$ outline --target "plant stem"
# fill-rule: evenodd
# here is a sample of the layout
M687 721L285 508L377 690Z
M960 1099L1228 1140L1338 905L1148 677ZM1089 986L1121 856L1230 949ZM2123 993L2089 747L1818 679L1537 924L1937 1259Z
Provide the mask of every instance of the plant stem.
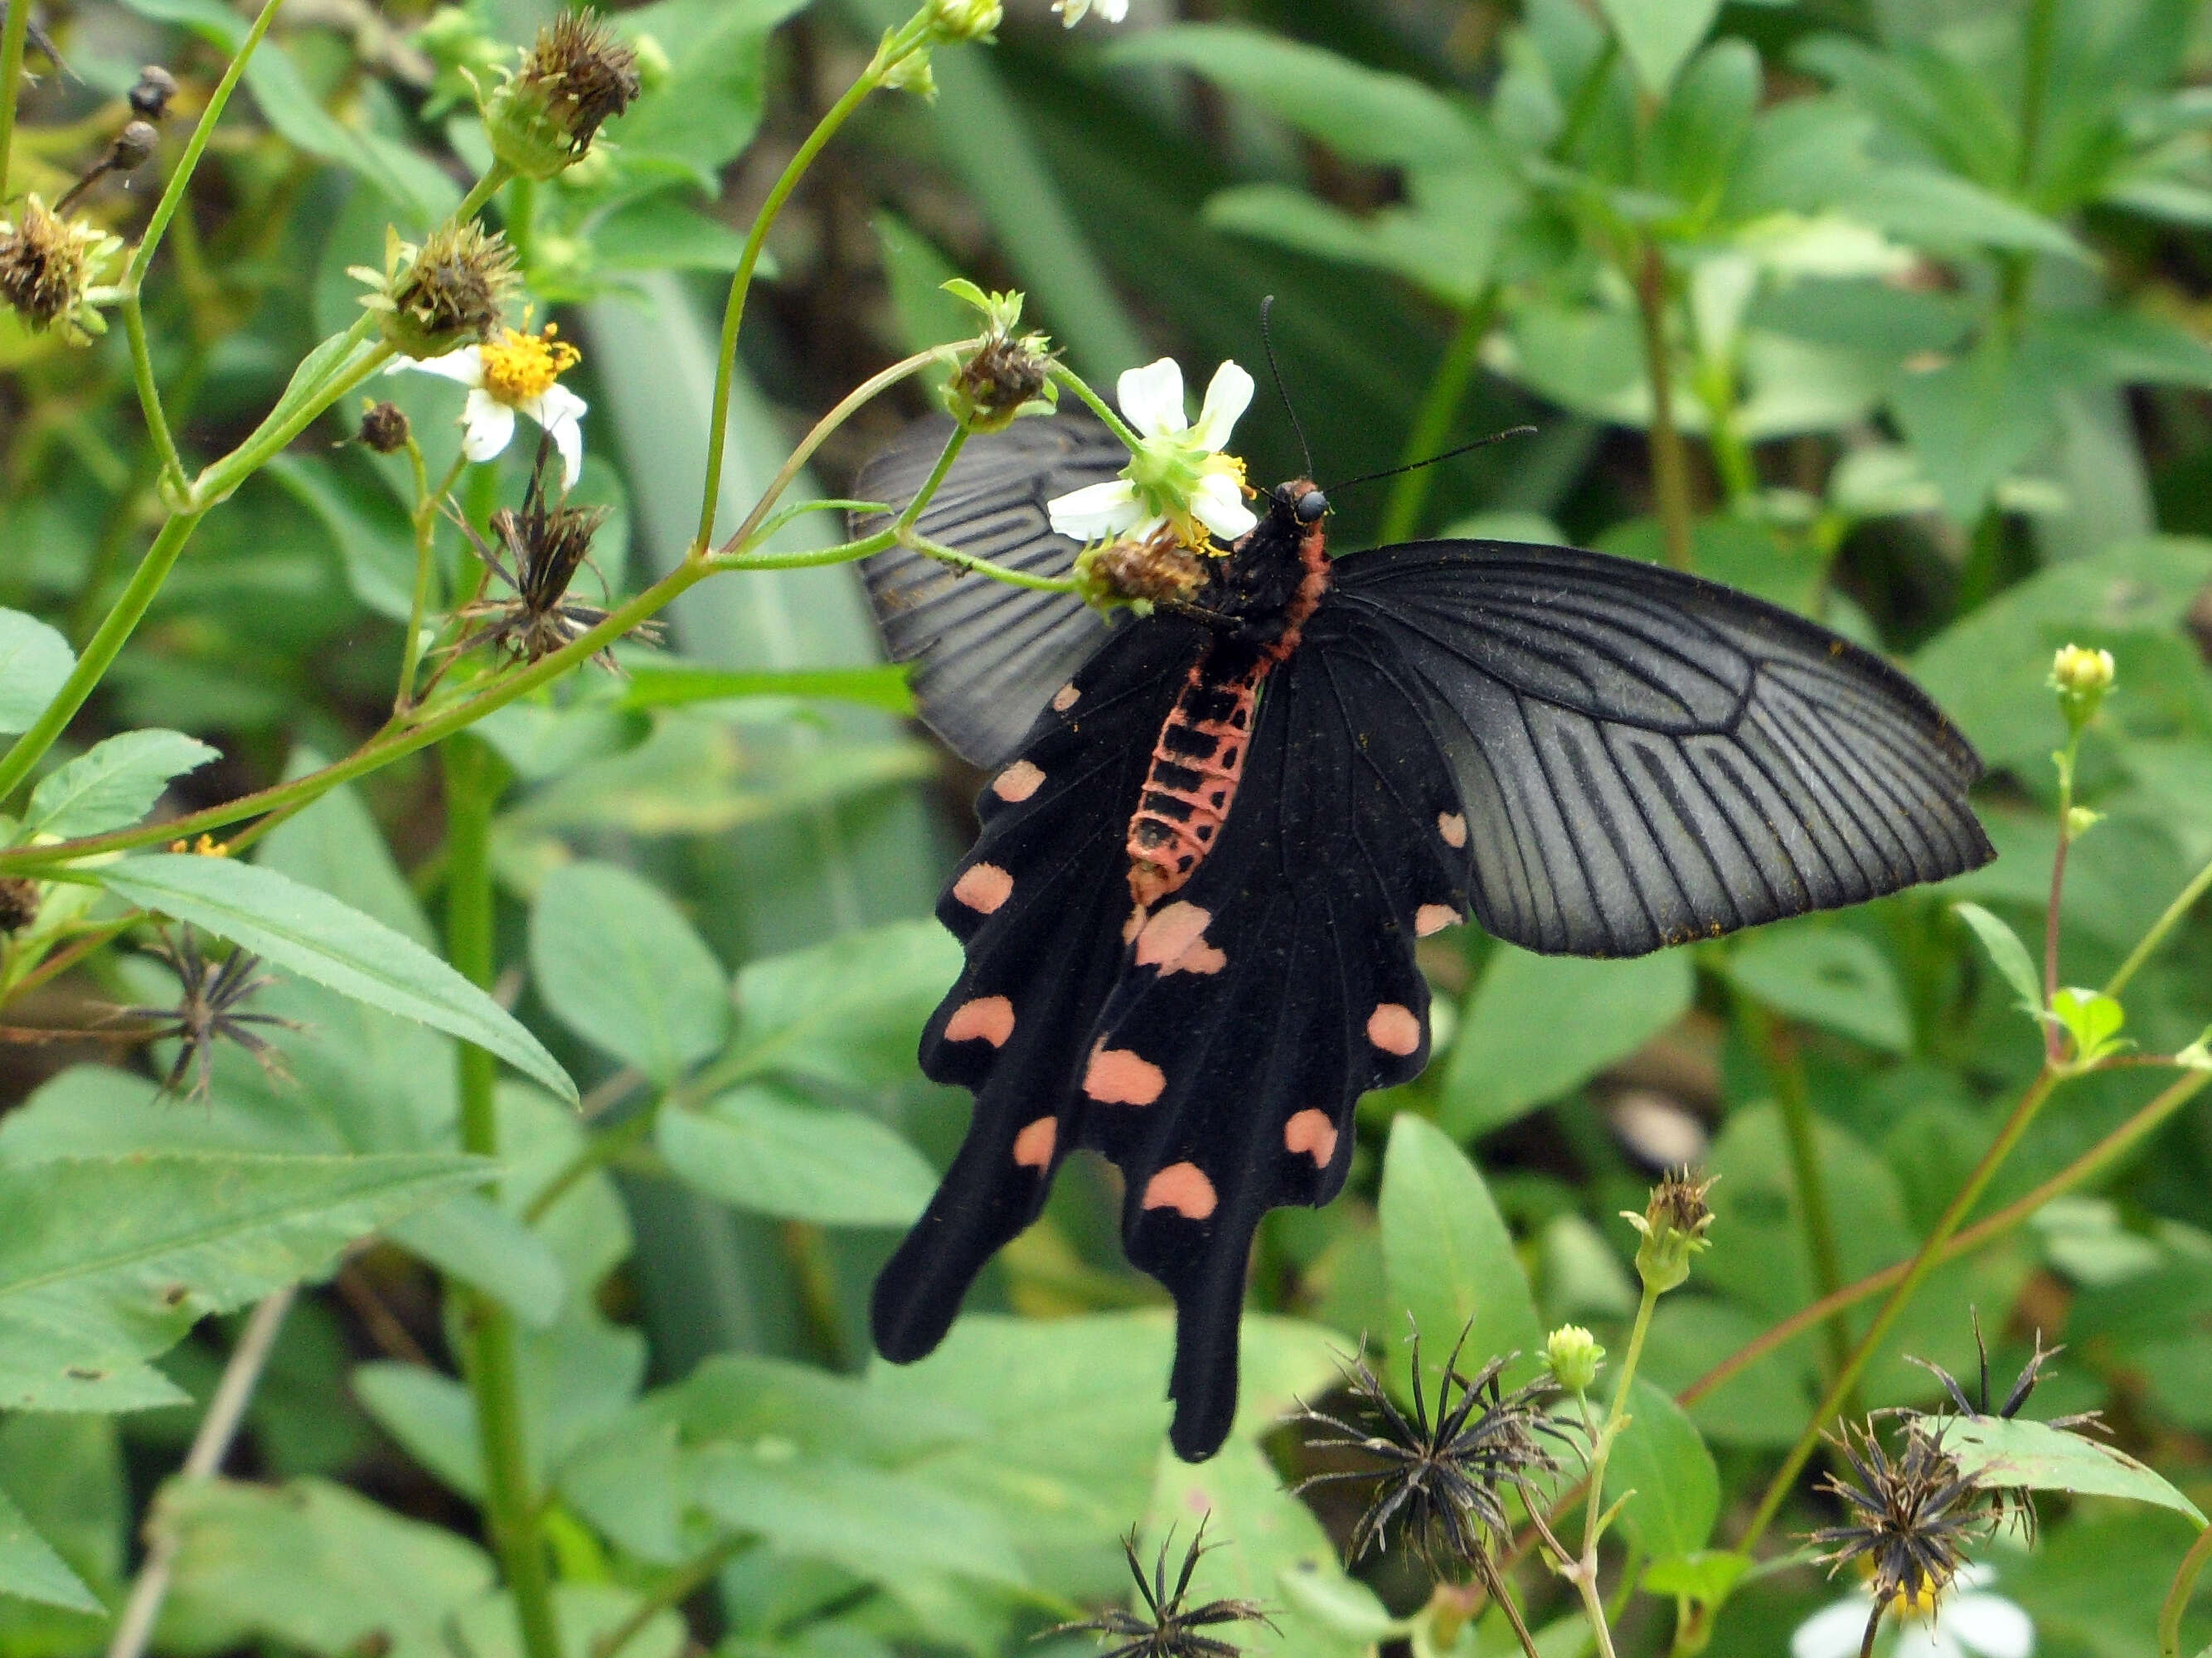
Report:
M2181 1658L2180 1628L2196 1581L2208 1559L2212 1559L2212 1527L2203 1527L2179 1564L2161 1609L2157 1626L2160 1658Z
M289 1284L263 1298L252 1313L228 1362L177 1478L182 1480L198 1480L216 1476L233 1442L244 1412L298 1291ZM173 1530L155 1526L144 1558L108 1646L106 1658L141 1658L150 1638L167 1590L179 1543Z
M506 162L495 161L476 182L452 215L450 222L458 224L475 216L499 190L504 186L513 175Z
M2014 180L2016 192L2024 199L2031 195L2039 161L2053 45L2056 0L2031 0L2025 30L2025 58L2020 119L2020 144Z
M0 22L0 204L11 199L8 185L17 102L21 87L23 62L33 0L7 0L4 22Z
M1937 1261L1942 1251L2002 1163L2016 1146L2060 1080L2060 1074L2046 1065L2018 1102L1996 1137L1946 1208L1893 1289L1771 1480L1737 1548L1749 1553L1778 1512L1798 1474L1819 1442L1820 1433L1842 1407L1876 1350Z
M1401 463L1418 469L1402 473L1393 483L1377 537L1385 544L1409 539L1415 532L1435 480L1434 469L1417 465L1442 449L1474 378L1480 349L1497 318L1499 289L1489 282L1460 313L1458 323L1431 379L1401 451Z
M181 491L188 483L163 408L160 391L155 380L140 298L135 287L127 293L120 306L128 338L135 385L149 440L157 453L161 482L167 489Z
M521 1412L516 1332L511 1313L489 1296L449 1279L448 1291L461 1302L466 1375L482 1444L487 1527L513 1595L521 1645L527 1658L561 1658L538 1508L532 1495ZM495 974L489 834L494 799L493 755L480 741L464 736L447 744L442 754L447 819L447 951L453 966L472 983L489 989ZM489 1052L464 1042L457 1052L463 1150L494 1159L500 1154L495 1096L496 1064Z
M413 517L416 557L416 575L393 711L394 720L403 718L413 706L415 683L422 656L422 639L435 569L434 548L438 507L466 464L465 451L458 452L437 489L431 489L421 448L410 434L405 444L417 495Z
M676 1568L659 1588L644 1596L629 1616L592 1643L589 1658L613 1658L662 1611L679 1605L710 1581L722 1566L748 1546L752 1539L741 1533L722 1539L691 1561Z
M1127 447L1135 451L1140 440L1103 398L1070 368L1055 360L1049 363L1048 368L1054 380L1066 389L1073 391Z
M660 1104L656 1101L623 1121L587 1138L584 1144L526 1206L521 1217L526 1224L535 1224L582 1179L597 1169L611 1163L651 1134L657 1122Z
M1649 439L1653 487L1668 564L1680 570L1692 566L1692 512L1686 459L1673 410L1670 358L1666 325L1667 288L1665 261L1656 242L1644 238L1635 282L1642 322L1644 347L1652 403Z
M754 219L731 282L720 340L714 395L708 426L707 461L698 526L690 555L695 559L703 556L713 540L714 514L718 504L732 380L734 373L741 322L750 284L768 233L792 192L824 147L850 116L881 83L889 69L912 53L928 35L932 9L927 5L884 39L866 70L825 113L789 161Z
M1604 1528L1602 1509L1605 1479L1611 1450L1626 1421L1627 1401L1660 1292L1646 1282L1625 1355L1616 1375L1613 1396L1603 1426L1595 1432L1586 1479L1586 1503L1581 1558L1565 1573L1575 1582L1602 1658L1614 1658L1608 1620L1599 1589L1599 1548Z
M956 425L932 471L921 488L895 520L894 531L903 538L914 527L921 514L944 482L969 435L967 427Z
M1831 1209L1822 1173L1802 1060L1783 1020L1745 996L1739 1004L1765 1066L1782 1114L1809 1260L1820 1297L1833 1296L1844 1283ZM1828 1381L1840 1375L1849 1359L1850 1336L1848 1324L1840 1310L1823 1325L1827 1358L1825 1369ZM1856 1404L1847 1399L1844 1413L1856 1414Z
M1534 1639L1497 1566L1484 1554L1477 1553L1474 1564L1493 1602L1499 1606L1508 1619L1527 1658L1542 1658ZM1605 1658L1613 1658L1608 1649Z
M2212 863L2208 863L2160 916L2104 987L2103 993L2116 999L2160 944L2208 890L2212 890Z
M2054 1007L2058 984L2060 940L2060 914L2064 872L2070 843L2074 771L2079 747L2079 730L2071 730L2066 747L2055 757L2060 784L2057 815L2057 837L2047 902L2043 952L2043 1009L2047 1016ZM2056 1020L2046 1017L2042 1023L2047 1066L2059 1065L2064 1057L2065 1036Z

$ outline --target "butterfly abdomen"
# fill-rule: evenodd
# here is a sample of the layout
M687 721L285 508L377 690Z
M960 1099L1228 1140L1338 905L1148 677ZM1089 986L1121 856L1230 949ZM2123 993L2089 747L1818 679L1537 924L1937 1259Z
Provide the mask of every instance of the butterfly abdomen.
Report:
M1131 894L1144 911L1183 885L1210 851L1231 809L1240 781L1261 677L1269 663L1263 658L1226 677L1218 673L1218 652L1194 667L1159 732L1127 841Z

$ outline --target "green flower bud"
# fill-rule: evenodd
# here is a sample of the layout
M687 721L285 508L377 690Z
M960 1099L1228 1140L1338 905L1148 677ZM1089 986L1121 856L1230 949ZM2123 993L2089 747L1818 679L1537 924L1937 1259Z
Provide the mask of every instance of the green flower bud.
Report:
M1607 1353L1588 1328L1570 1324L1552 1331L1547 1339L1543 1359L1561 1389L1577 1395L1584 1394L1595 1382Z
M541 29L516 72L506 76L482 105L485 127L495 153L520 176L549 179L587 154L601 124L623 113L643 88L636 54L587 11L569 11Z
M1714 1218L1705 1200L1713 1179L1697 1180L1686 1169L1668 1174L1652 1190L1646 1211L1640 1217L1629 1211L1622 1213L1643 1236L1635 1258L1639 1274L1650 1292L1662 1295L1686 1280L1692 1257L1711 1246L1705 1236Z
M520 283L514 256L503 235L471 221L433 233L420 247L404 242L388 228L386 268L381 273L365 267L351 267L349 274L372 286L361 302L377 314L380 332L402 355L422 361L490 337Z
M1002 19L1002 7L998 0L935 0L930 26L936 39L947 41L989 41Z
M2115 664L2110 652L2069 644L2057 651L2048 683L2058 695L2061 709L2071 730L2078 732L2093 719L2115 678Z

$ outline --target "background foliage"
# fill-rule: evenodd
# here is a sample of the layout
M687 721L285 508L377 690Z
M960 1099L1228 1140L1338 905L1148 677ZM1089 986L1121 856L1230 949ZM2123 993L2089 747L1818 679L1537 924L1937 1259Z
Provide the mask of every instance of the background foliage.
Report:
M1215 1461L1188 1467L1161 1441L1170 1327L1159 1296L1120 1261L1105 1178L1085 1164L1064 1175L939 1356L908 1370L869 1363L866 1286L965 1121L964 1099L924 1084L912 1062L921 1022L959 959L927 915L977 782L907 723L848 571L815 568L720 579L673 608L670 651L571 677L479 726L501 1005L453 990L432 918L453 874L443 778L427 755L338 789L219 874L186 857L134 859L101 889L58 884L8 947L15 1026L82 1029L112 1005L174 996L143 951L87 951L69 974L34 974L55 945L128 903L191 920L275 963L259 1005L303 1027L278 1035L289 1080L227 1047L205 1101L156 1098L148 1063L78 1042L4 1048L0 1118L0 1653L59 1658L105 1646L149 1543L173 1560L155 1649L172 1653L520 1651L482 1518L484 1461L471 1393L456 1379L473 1306L514 1322L522 1442L568 1658L1012 1651L1036 1630L1127 1592L1115 1536L1136 1521L1228 1542L1201 1570L1277 1610L1267 1650L1345 1655L1407 1636L1426 1586L1395 1553L1347 1579L1335 1560L1351 1513L1283 1493L1305 1455L1283 1413L1362 1336L1402 1376L1409 1310L1434 1340L1471 1319L1470 1352L1531 1351L1553 1324L1593 1325L1610 1345L1636 1308L1626 1226L1662 1161L1721 1175L1714 1250L1661 1306L1626 1482L1626 1650L1686 1649L1700 1563L1739 1539L1874 1302L1823 1321L1681 1406L1667 1400L1818 1297L1918 1248L2043 1060L2002 963L1951 907L1970 900L2029 938L2048 903L2063 725L2043 685L2056 647L2109 648L2120 685L2084 736L2078 798L2104 814L2073 851L2063 898L2063 983L2103 984L2212 853L2212 29L2194 0L1140 0L1120 30L1012 9L995 49L939 51L937 96L868 103L805 179L743 335L719 506L742 514L797 433L891 359L971 330L936 286L959 272L1030 295L1030 318L1098 380L1165 351L1196 365L1258 355L1257 315L1276 295L1275 343L1325 483L1527 419L1534 438L1340 495L1339 547L1419 532L1559 539L1662 557L1816 615L1910 666L1978 744L2000 858L1941 890L1626 964L1537 959L1455 932L1426 945L1438 1057L1418 1084L1364 1102L1351 1187L1323 1213L1278 1213L1262 1230L1246 1337L1243 1416ZM691 535L713 388L713 304L775 173L902 11L887 0L665 0L612 14L666 59L606 155L497 210L526 216L531 290L585 349L588 500L609 504L599 560L617 589L666 571ZM15 803L26 830L70 837L174 815L276 781L351 750L381 723L415 569L405 466L324 422L210 518L52 763L159 728ZM247 70L146 296L151 357L191 456L220 452L276 401L295 364L359 314L349 265L380 265L387 223L418 237L459 200L485 142L420 6L293 0ZM1863 1406L1928 1403L1936 1387L1907 1353L1966 1374L1974 1308L2008 1377L2039 1333L2070 1348L2036 1412L2101 1408L2118 1442L2202 1503L2212 1489L2212 1116L2146 1069L2069 1080L2003 1163L1976 1214L2011 1217L1942 1266L1907 1306L1861 1382ZM118 336L88 352L0 320L0 711L20 731L111 604L161 513ZM46 10L76 77L46 74L23 100L15 185L53 197L119 120L118 100L145 61L170 65L189 115L246 32L219 0L98 0ZM2079 1495L2052 1499L2033 1550L1991 1558L2051 1658L2136 1658L2195 1527L2186 1513ZM2171 1055L2212 1018L2212 928L2200 912L2130 977L2125 1030ZM242 1310L299 1282L223 1478L174 1477L241 1327ZM1715 1654L1774 1655L1837 1592L1801 1562L1759 1570L1707 1634ZM457 1038L507 1062L495 1099L503 1175L459 1154ZM927 404L907 387L836 434L803 487L835 494L870 447ZM434 469L457 445L454 389L378 381L412 416ZM1256 477L1289 475L1299 452L1279 407L1245 425ZM526 453L464 480L471 516L520 497ZM532 0L471 0L474 26L526 40ZM96 210L133 235L152 186L107 185ZM1559 1588L1525 1579L1574 1652L1582 1629ZM1829 1509L1808 1479L1763 1554ZM2084 1167L2100 1138L2138 1124L2118 1156ZM793 550L831 539L808 518L782 533Z

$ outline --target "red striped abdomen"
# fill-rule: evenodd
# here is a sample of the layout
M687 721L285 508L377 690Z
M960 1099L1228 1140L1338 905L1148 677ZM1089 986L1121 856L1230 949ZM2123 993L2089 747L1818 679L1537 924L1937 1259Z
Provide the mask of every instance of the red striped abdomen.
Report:
M1264 658L1233 679L1209 679L1205 661L1194 665L1158 736L1127 841L1131 891L1140 909L1148 909L1162 897L1182 887L1211 849L1231 807L1243 771L1261 677L1271 664Z

